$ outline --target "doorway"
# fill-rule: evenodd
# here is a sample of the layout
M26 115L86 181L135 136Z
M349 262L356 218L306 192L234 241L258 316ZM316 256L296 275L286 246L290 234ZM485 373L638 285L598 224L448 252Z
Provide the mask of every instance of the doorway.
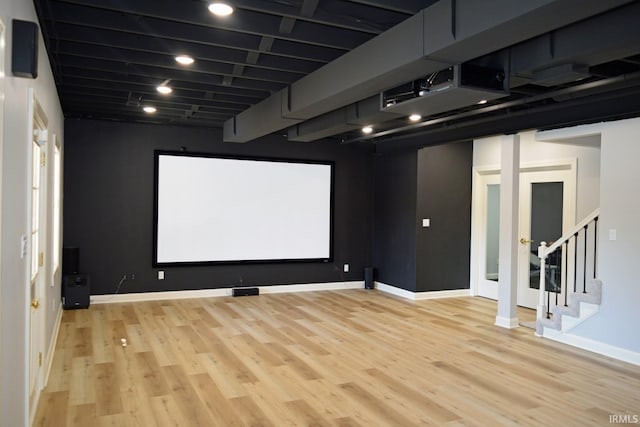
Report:
M519 194L519 232L517 305L534 309L538 305L540 272L537 254L539 243L544 241L550 244L572 226L575 220L575 187L576 173L575 162L552 165L521 167ZM498 300L499 248L499 240L500 172L496 169L478 173L476 180L477 201L474 212L477 216L476 223L477 260L476 291L477 295ZM562 257L551 260L547 278L547 289L560 289L564 278L562 274Z

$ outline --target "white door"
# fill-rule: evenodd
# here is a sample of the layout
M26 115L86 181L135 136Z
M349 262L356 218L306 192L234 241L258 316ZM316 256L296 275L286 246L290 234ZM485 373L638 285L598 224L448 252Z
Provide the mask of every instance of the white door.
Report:
M29 285L30 307L29 338L30 345L29 382L29 391L30 409L34 410L42 385L42 373L44 342L44 307L40 307L44 301L44 283L46 279L44 268L45 262L46 234L44 228L45 223L46 193L45 189L46 169L46 118L32 95L31 100L33 115L32 127L31 186L30 200L31 208L29 238Z
M482 175L479 181L479 196L480 204L479 208L483 219L480 230L481 235L480 239L478 270L479 272L477 280L478 288L478 295L496 300L498 299L498 271L499 227L500 223L499 219L500 197L500 177L499 173L491 173L493 174Z
M538 300L539 268L537 249L541 241L551 242L561 236L565 230L571 227L575 218L575 169L568 165L548 168L523 168L520 175L519 226L518 281L517 304L525 307L536 308ZM486 173L478 176L478 205L475 214L480 215L478 239L477 295L498 300L498 272L499 234L500 176L498 170L493 173ZM565 278L559 273L562 267L560 260L554 260L553 283L559 283Z
M575 198L573 188L572 170L567 169L562 170L551 170L522 173L520 179L520 204L518 274L518 288L517 301L518 305L531 308L536 308L539 298L539 287L540 273L538 253L538 247L543 240L549 245L562 236L564 232L574 225L575 215ZM547 290L557 291L560 300L561 284L564 280L561 252L557 250L552 258L548 259L547 280Z

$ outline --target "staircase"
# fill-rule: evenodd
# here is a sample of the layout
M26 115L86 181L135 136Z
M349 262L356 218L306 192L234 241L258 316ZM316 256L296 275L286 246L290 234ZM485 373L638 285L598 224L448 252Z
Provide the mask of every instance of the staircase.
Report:
M536 334L540 336L545 336L545 328L547 328L562 332L566 332L598 312L602 294L602 282L596 279L592 279L587 281L586 293L580 292L571 292L569 298L570 303L566 306L560 305L556 305L551 308L549 319L544 316L538 319L536 323Z
M596 278L597 266L597 247L599 210L596 210L550 246L543 241L538 248L538 256L540 260L540 272L539 301L537 309L536 336L557 337L573 328L598 312L602 296L602 282Z

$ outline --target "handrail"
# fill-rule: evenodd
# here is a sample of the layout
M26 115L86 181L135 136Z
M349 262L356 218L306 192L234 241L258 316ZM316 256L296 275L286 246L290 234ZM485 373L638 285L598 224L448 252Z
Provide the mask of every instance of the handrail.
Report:
M542 319L547 313L547 319L549 316L549 308L545 303L546 281L546 269L547 257L572 238L577 238L580 231L585 230L585 240L586 238L586 231L589 224L595 221L597 230L597 223L600 213L600 209L598 208L588 215L571 229L553 243L551 246L547 247L545 242L541 242L538 248L538 257L540 261L539 299L537 309L537 318ZM584 291L586 292L586 239L585 241L585 255L584 276L585 286ZM568 291L568 287L565 283L565 296ZM594 251L594 277L595 275L595 253ZM578 262L574 259L574 266ZM597 235L593 238L597 240ZM575 290L575 282L574 284L574 292Z
M592 222L595 218L599 216L600 212L600 208L596 208L592 213L588 215L580 222L569 231L555 241L553 245L546 247L546 242L542 242L541 241L540 247L544 243L546 248L546 250L543 254L545 258L551 253L552 253L560 246L565 242L569 240L573 235L584 228L584 226ZM540 250L538 255L540 258Z

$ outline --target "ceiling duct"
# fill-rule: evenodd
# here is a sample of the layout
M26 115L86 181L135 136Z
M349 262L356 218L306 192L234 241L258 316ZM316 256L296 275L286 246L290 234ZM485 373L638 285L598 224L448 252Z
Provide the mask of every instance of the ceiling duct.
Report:
M561 64L563 65L556 66L535 72L532 76L531 83L546 87L550 87L570 83L590 77L589 69L588 66L571 64Z
M631 0L529 0L525 2L509 0L441 0L407 20L354 49L224 123L224 140L231 142L246 142L340 108L420 77L507 47L625 4Z
M503 70L476 66L471 64L462 64L435 72L424 78L416 80L408 86L406 85L384 92L382 98L382 111L406 115L419 114L424 117L481 103L509 95L507 76Z
M381 111L380 106L380 94L316 117L298 124L288 129L288 139L293 141L308 142L342 133L348 132L369 124L398 118L403 115L390 112Z
M511 90L524 84L533 83L534 76L540 81L572 82L581 78L593 66L619 58L629 57L640 53L640 28L637 24L637 18L640 14L640 2L636 2L532 39L504 50L495 52L462 65L463 69L476 65L491 71L493 66L509 70L508 83ZM453 78L453 67L438 72L385 91L386 102L375 97L365 100L367 105L377 102L378 109L362 108L363 102L358 102L358 123L345 118L345 109L354 110L353 104L305 121L289 129L289 140L308 141L360 129L365 124L375 124L400 117L406 117L408 114L380 116L380 108L410 99L425 86L441 87ZM590 96L597 92L612 90L612 86L608 85L604 88L598 87L567 95L553 96L554 101L560 102L579 96ZM468 117L466 112L457 112L452 118ZM464 72L463 76L483 76L483 73L472 73ZM422 125L410 124L406 128L417 129ZM474 114L482 112L484 108L473 108ZM388 131L377 130L377 135ZM618 83L621 87L627 83L623 81ZM398 122L399 129L403 129L403 124ZM378 130L386 127L376 126Z

